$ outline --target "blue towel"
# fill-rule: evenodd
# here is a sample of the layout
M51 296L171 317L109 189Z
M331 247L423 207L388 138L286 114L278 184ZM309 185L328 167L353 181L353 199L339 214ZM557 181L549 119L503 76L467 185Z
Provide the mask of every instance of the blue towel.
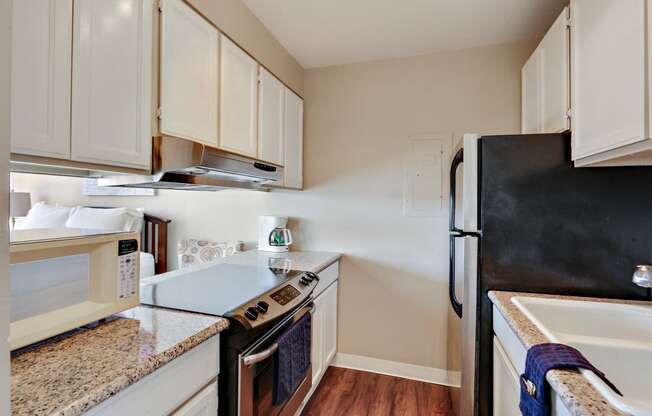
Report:
M605 374L597 369L576 349L567 345L548 343L532 346L527 353L525 371L521 378L520 410L523 416L549 416L551 411L549 386L546 381L546 373L553 369L587 369L592 371L616 392L621 394L615 386L606 378Z
M273 405L278 405L284 402L293 394L305 377L311 362L311 323L310 314L306 314L295 323L283 334L278 339L278 350L275 356L274 367L273 400Z

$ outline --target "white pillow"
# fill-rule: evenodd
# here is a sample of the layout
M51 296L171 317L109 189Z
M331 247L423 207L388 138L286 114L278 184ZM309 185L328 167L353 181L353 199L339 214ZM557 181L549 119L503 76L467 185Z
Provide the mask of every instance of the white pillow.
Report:
M140 232L142 228L144 217L144 208L137 208L135 209L127 208L127 212L130 218L125 225L125 231L129 231Z
M68 228L94 229L116 231L130 231L134 222L133 213L130 213L127 208L92 208L79 206L73 208L65 225Z
M155 275L155 259L153 255L149 253L140 252L140 275L141 279Z
M43 202L39 202L32 206L27 215L15 228L22 229L31 229L54 228L64 228L69 217L71 207L56 205L50 205Z

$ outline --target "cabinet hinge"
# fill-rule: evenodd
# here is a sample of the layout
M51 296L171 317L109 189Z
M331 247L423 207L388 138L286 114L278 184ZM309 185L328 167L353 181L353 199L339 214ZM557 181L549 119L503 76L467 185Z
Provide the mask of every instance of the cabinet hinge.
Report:
M162 109L160 106L156 111L156 116L160 121L162 118Z
M573 110L570 108L569 108L566 113L567 118L571 119L573 116Z

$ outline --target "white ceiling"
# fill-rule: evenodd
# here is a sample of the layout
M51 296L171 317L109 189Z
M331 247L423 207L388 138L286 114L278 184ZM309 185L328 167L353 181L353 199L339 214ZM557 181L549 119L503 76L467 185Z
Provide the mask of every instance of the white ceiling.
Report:
M305 68L309 68L423 54L439 51L522 41L541 37L568 0L242 0L299 62Z

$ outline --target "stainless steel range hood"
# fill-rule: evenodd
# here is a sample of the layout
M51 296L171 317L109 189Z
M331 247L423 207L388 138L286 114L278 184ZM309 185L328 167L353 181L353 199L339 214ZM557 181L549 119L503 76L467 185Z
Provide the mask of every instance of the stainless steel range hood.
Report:
M283 178L283 167L256 159L238 155L188 140L169 136L153 138L152 161L152 175L117 175L98 179L98 185L116 187L214 191L233 188L260 190L266 190L262 185L275 183Z

